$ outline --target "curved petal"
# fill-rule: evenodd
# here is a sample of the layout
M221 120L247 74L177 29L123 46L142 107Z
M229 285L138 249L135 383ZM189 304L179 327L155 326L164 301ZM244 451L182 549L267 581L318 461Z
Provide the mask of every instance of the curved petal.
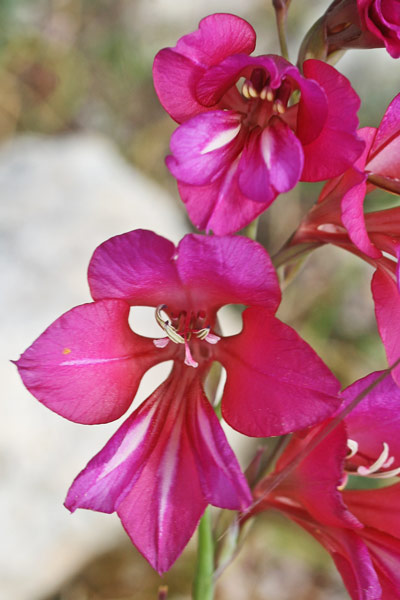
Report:
M89 424L110 422L124 414L132 402L142 376L153 365L160 361L151 340L139 336L132 332L128 325L129 305L119 300L106 300L79 306L64 314L51 325L25 352L16 363L24 384L37 399L53 411L74 422Z
M367 546L380 582L382 589L382 600L397 600L400 593L400 572L398 568L400 557L400 540L392 535L382 533L376 529L364 528L362 535L362 539Z
M321 531L317 528L313 528L305 527L328 551L331 555L349 593L353 600L383 600L379 578L367 547L363 540L353 531L344 529L332 528L328 530L325 529ZM300 521L300 525L305 526Z
M236 236L227 236L221 237L190 234L183 238L178 247L177 269L184 285L191 295L191 303L194 308L200 310L206 307L212 310L231 303L265 307L269 312L275 312L280 302L280 290L276 274L268 254L261 245L247 238Z
M328 115L328 100L323 87L314 80L304 78L299 72L296 78L301 94L298 106L296 135L304 145L316 139L321 132L326 122Z
M346 228L352 242L364 253L372 258L378 258L382 256L381 251L369 240L364 218L363 206L367 188L366 175L355 170L351 169L345 173L341 186L347 190L342 197L341 204L341 215L343 224Z
M400 171L399 150L400 152L400 94L398 94L389 105L377 130L373 144L371 148L367 165L365 169L372 173L396 179L399 179Z
M382 269L378 268L373 276L371 285L375 306L375 311L379 332L384 345L389 364L392 365L400 358L400 294L394 280ZM397 384L400 385L400 365L392 371L392 375Z
M193 186L178 181L178 188L181 197L186 206L190 220L200 230L204 230L208 233L212 231L217 235L233 234L249 224L266 209L265 205L261 203L252 201L243 195L238 185L237 171L238 161L237 159L225 173L211 184L203 186Z
M360 532L345 528L323 526L308 515L306 511L282 503L278 508L285 513L314 537L331 555L349 593L353 600L393 600L382 596L380 582L367 546L360 537Z
M242 53L249 54L254 50L256 38L254 30L246 21L234 15L228 14L213 14L200 21L198 30L181 38L175 47L161 50L155 58L153 69L154 86L161 103L167 112L179 123L195 115L207 110L196 98L195 85L207 68L216 64L231 54Z
M331 66L317 60L312 59L304 62L304 73L306 77L316 80L325 92L328 102L328 111L325 124L319 136L309 143L303 145L305 161L302 177L302 181L319 181L337 176L353 165L364 149L364 144L357 136L358 119L357 114L360 104L359 98L352 88L348 80Z
M278 435L302 429L321 421L333 413L341 403L338 397L340 384L308 344L301 339L293 329L282 323L265 310L257 308L249 308L243 314L244 327L242 332L238 335L222 339L215 348L215 358L221 362L227 371L227 377L222 404L222 412L225 419L232 427L245 434L256 437L264 437Z
M249 54L255 49L256 39L256 34L253 28L247 21L233 14L221 13L215 13L204 18L200 21L198 30L182 37L178 42L175 48L177 52L189 58L194 62L204 66L209 67L218 63L230 55L240 53Z
M96 300L104 298L121 298L133 305L154 306L161 304L185 304L186 297L177 273L174 257L176 250L174 244L168 240L150 231L142 230L136 230L110 238L96 249L89 264L88 277L92 297Z
M203 185L213 182L223 172L229 168L230 164L234 161L241 149L243 136L239 134L241 127L241 116L233 111L224 111L218 110L196 116L182 124L172 135L170 145L172 156L167 157L167 165L172 174L180 181L194 185Z
M158 52L154 59L153 68L153 79L155 89L161 104L168 113L176 122L181 123L190 118L209 109L198 102L195 96L195 82L199 80L203 74L205 69L201 66L196 64L190 59L170 48L165 48Z
M351 412L345 419L349 437L358 443L360 453L371 460L371 464L381 455L384 443L388 443L390 456L396 458L390 469L400 467L400 440L399 436L400 416L398 409L400 402L400 390L389 373L386 378L374 387L369 393ZM342 393L345 403L349 403L383 373L381 371L372 373L349 386Z
M335 191L335 195L341 200L341 216L343 224L346 228L352 242L363 252L372 258L380 258L382 255L378 248L370 241L367 231L363 208L365 196L367 192L367 176L364 171L371 146L375 138L376 132L375 128L364 128L359 131L359 136L365 143L365 147L362 154L356 162L353 168L346 171Z

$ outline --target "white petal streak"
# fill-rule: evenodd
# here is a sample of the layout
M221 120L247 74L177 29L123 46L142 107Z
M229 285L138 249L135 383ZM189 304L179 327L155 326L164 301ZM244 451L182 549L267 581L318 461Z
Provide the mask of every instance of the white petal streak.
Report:
M200 154L205 154L211 152L220 148L226 145L234 139L239 132L241 126L240 124L234 128L226 129L216 134L201 151Z
M201 435L207 446L215 462L224 474L230 477L231 475L225 464L221 458L220 453L215 443L213 434L207 414L204 412L202 406L198 413L198 424L200 429Z
M263 157L264 161L268 168L271 168L271 158L274 142L273 138L267 127L262 134L261 139L261 153Z
M181 436L182 422L182 415L179 420L175 424L172 430L171 435L164 453L163 459L160 465L159 476L161 478L159 508L159 532L162 536L164 517L168 509L169 504L168 500L173 483L175 473L177 469L179 457L179 449Z
M156 408L156 403L148 413L136 426L129 429L127 433L114 456L107 462L99 478L101 479L122 464L128 457L132 455L142 442L146 435L154 415Z
M127 355L127 356L108 358L87 358L64 361L60 363L60 366L83 366L99 364L114 362L118 361L131 359L133 355Z

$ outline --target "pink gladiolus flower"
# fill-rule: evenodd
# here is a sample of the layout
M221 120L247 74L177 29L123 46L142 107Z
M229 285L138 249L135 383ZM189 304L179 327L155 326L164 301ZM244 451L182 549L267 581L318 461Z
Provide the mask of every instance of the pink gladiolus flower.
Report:
M308 242L317 244L332 243L359 256L373 266L376 270L372 280L372 290L379 333L385 346L389 364L394 364L400 356L400 337L397 328L392 325L400 315L400 287L399 268L400 246L400 207L364 214L363 207L365 195L376 187L384 189L400 195L400 93L394 99L388 107L378 128L364 128L359 132L366 144L365 150L354 166L343 175L327 183L323 189L317 203L311 210L300 225L293 239L292 244ZM400 384L400 366L393 371L394 379Z
M295 434L278 463L274 474L259 484L255 490L255 497L260 501L253 512L274 508L283 512L317 539L330 553L353 600L391 600L399 597L400 591L400 522L397 515L400 498L400 483L380 489L368 490L343 489L350 475L375 479L392 479L400 474L400 445L396 412L400 398L400 390L389 376L376 386L348 417L313 450L293 472L265 497L265 491L273 478L301 452L320 430L321 426L311 429L307 434ZM345 401L350 401L381 373L374 373L349 387L344 393Z
M364 128L359 131L360 137L364 140L366 145L363 153L353 166L341 176L328 182L323 189L317 204L307 217L307 222L321 228L327 224L338 226L338 234L343 226L353 243L361 252L374 259L382 256L381 250L393 252L393 247L388 251L387 246L390 242L389 238L383 239L381 234L390 230L390 220L386 215L387 211L364 216L363 209L365 195L377 187L400 195L400 93L393 100L388 107L378 128ZM392 223L390 237L396 229ZM381 227L385 223L385 228Z
M180 125L171 138L172 156L167 157L167 166L178 181L178 187L191 219L198 228L221 234L235 232L249 223L269 206L279 193L292 189L300 179L307 181L319 181L339 175L352 165L362 151L363 145L356 133L359 99L347 80L332 67L320 61L305 61L303 76L297 68L277 55L249 56L254 49L256 38L253 28L244 20L229 14L214 14L202 20L197 31L181 38L175 47L161 50L155 58L153 72L156 91L164 108Z
M330 415L338 406L338 382L307 344L290 328L274 317L281 296L275 272L267 253L256 242L240 237L205 237L187 234L176 248L171 242L149 231L138 230L109 239L95 251L89 266L89 283L94 302L76 307L55 321L20 358L17 365L25 385L47 407L72 421L89 424L110 422L124 414L132 402L142 376L152 365L172 359L174 365L168 378L125 422L101 451L76 478L67 496L66 505L72 512L79 507L110 513L116 511L133 542L145 557L160 573L166 571L179 555L191 536L208 503L224 508L245 510L252 501L248 486L215 414L203 390L203 383L213 361L218 360L228 371L222 403L222 413L228 423L240 431L253 436L277 435L316 423ZM155 319L160 326L160 338L154 340L134 333L127 324L130 305L155 306ZM242 333L228 338L221 338L216 319L218 308L229 303L247 305Z

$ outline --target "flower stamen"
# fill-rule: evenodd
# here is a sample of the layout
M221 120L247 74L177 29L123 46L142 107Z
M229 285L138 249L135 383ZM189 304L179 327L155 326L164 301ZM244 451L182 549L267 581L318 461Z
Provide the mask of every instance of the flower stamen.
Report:
M368 467L362 465L357 468L356 472L348 470L347 474L357 475L377 479L393 478L400 474L400 467L387 471L379 471L382 469L386 469L394 463L395 457L389 455L389 445L385 442L383 442L383 450L375 462ZM349 439L347 441L347 445L350 451L346 458L348 460L357 454L359 446L356 441Z

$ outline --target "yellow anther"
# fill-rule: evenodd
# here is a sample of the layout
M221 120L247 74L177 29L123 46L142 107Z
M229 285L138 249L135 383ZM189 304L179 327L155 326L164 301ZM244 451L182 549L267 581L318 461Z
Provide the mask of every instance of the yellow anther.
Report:
M249 95L253 98L258 98L259 96L259 95L256 89L251 85L250 85L248 89L249 93Z
M242 94L246 99L250 99L251 97L249 91L249 86L247 82L244 82L243 86L242 87Z
M274 95L273 91L269 88L267 88L266 95L266 99L270 102L272 102L274 99Z
M284 114L286 109L285 108L283 104L280 100L276 100L276 101L273 106L274 113L275 112L276 112L280 114Z
M62 352L62 354L66 355L67 354L71 353L71 349L67 348L64 348Z

